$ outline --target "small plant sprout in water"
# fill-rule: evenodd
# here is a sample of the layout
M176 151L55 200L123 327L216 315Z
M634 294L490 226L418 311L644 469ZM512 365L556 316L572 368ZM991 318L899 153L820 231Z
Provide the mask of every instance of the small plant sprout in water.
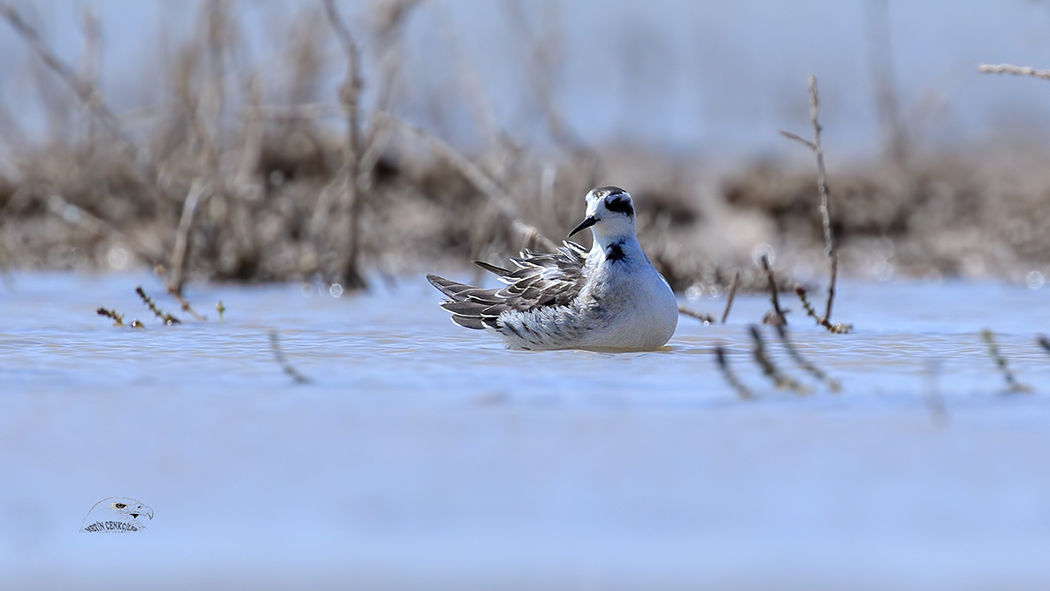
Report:
M226 310L226 308L221 300L219 300L216 306L216 310L218 314L219 322L222 322L224 313Z
M981 335L987 346L989 354L996 364L1003 376L1007 384L1007 392L1015 394L1018 393L1031 393L1031 387L1018 381L1013 373L1009 368L1007 361L1000 351L995 341L993 332L987 329L982 331Z

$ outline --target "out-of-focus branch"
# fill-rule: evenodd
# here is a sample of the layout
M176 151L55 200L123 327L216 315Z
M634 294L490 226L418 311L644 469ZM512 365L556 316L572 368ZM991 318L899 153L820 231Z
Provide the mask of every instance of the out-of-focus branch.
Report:
M137 146L123 134L116 116L103 100L97 86L79 76L73 69L61 61L45 44L37 31L9 4L0 2L0 17L7 21L52 71L68 86L72 89L77 98L83 102L95 116L123 146L131 156L137 166L132 168L140 178L140 182L153 198L159 200L164 197L155 185L156 174L151 164L140 162ZM146 167L144 172L138 166Z
M559 246L541 234L536 228L520 220L513 199L487 174L477 165L457 152L452 146L425 131L389 114L381 114L379 121L422 140L430 150L447 161L460 172L497 207L501 215L512 222L512 225L528 239L533 239L546 251L555 251Z
M344 200L348 209L349 243L342 273L345 288L349 290L366 289L367 285L359 271L358 262L361 240L360 215L363 196L358 185L358 180L360 149L360 125L359 102L363 82L360 71L360 52L352 34L339 13L334 0L323 0L326 16L335 34L347 57L347 71L346 78L339 91L339 96L346 120L345 154L343 167L346 175L344 186Z
M1050 70L1038 70L1031 67L1005 64L992 65L988 64L983 64L978 66L979 73L994 74L1006 74L1022 76L1027 76L1045 80L1050 80Z

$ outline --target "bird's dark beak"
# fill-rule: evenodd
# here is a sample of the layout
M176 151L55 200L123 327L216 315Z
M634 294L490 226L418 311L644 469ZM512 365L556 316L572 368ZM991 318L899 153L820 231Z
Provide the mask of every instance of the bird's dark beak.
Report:
M571 237L584 229L594 225L598 221L594 216L588 217L569 233L568 237Z

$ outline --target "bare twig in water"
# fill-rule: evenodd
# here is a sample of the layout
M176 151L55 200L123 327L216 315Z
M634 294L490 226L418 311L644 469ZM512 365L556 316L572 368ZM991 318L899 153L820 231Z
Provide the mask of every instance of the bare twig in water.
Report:
M766 324L781 325L787 324L784 312L780 306L777 285L766 254L761 254L760 259L761 265L766 274L767 280L773 311L764 318L762 322Z
M109 318L113 320L113 326L118 327L124 326L123 321L124 315L118 314L115 310L107 309L103 307L99 307L96 312L100 316L104 316Z
M775 328L782 343L789 354L798 366L826 385L829 390L833 393L838 393L841 389L841 384L836 380L828 376L821 370L803 357L789 337L786 327L782 325L775 325Z
M196 321L202 322L206 320L206 317L196 312L188 301L184 297L181 293L168 292L179 302L182 311L190 314Z
M137 286L135 291L151 311L167 325L181 324L179 319L168 313L164 312L158 308L153 300L145 292L141 286Z
M693 310L684 306L679 305L678 309L680 314L694 318L704 323L705 325L714 323L714 319L711 315Z
M717 345L715 348L716 359L723 376L741 399L749 399L753 397L752 393L747 388L739 379L732 370L728 364L727 353L723 345Z
M302 384L306 384L312 381L293 367L286 358L280 345L278 332L272 329L269 334L271 347L276 362L282 369L282 370L296 382Z
M360 63L360 53L351 33L339 13L334 0L324 0L323 2L328 20L347 56L347 72L345 81L339 90L339 97L345 113L346 125L345 154L343 168L345 172L344 185L344 199L348 209L349 243L343 269L344 288L351 290L366 289L368 285L359 271L359 256L361 241L361 227L360 222L362 205L365 196L359 185L358 178L361 150L361 140L359 102L360 95L363 85Z
M722 325L726 323L739 286L740 274L739 269L734 272L734 274L727 297L726 305L721 320Z
M848 332L852 329L852 325L840 323L833 324L818 316L808 298L807 293L804 287L800 285L795 287L795 293L798 296L807 315L814 319L816 323L826 328L831 332L837 334L843 334Z
M994 334L988 329L982 331L981 335L987 346L989 354L995 362L1003 376L1007 384L1009 393L1031 393L1031 387L1025 384L1018 382L1015 376L1008 366L1007 361L1000 351L994 339Z
M820 106L817 79L814 75L809 75L809 88L813 137L812 141L804 139L796 134L782 130L778 130L783 136L803 144L815 154L818 178L818 189L821 201L820 205L825 243L825 254L829 258L830 268L830 278L825 312L823 318L819 320L820 324L832 332L847 332L849 328L839 331L833 330L830 321L835 294L838 266L837 252L834 247L833 235L830 220L829 200L823 149L821 142L821 135L822 127L819 122L819 110Z
M1002 64L997 65L983 64L978 66L979 73L994 74L1006 74L1022 76L1027 76L1045 80L1050 80L1050 70L1038 70L1031 67Z
M799 394L807 394L808 390L802 385L779 370L769 357L765 347L764 340L758 327L752 324L750 331L754 343L753 350L753 356L756 362L761 368L763 372L768 378L772 380L777 388L789 389Z

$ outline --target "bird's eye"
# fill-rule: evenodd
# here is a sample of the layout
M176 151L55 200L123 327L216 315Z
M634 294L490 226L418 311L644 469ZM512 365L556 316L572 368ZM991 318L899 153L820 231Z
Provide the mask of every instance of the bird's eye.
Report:
M114 503L112 506L117 509L122 509L126 507L127 505L123 503Z
M627 199L621 198L615 198L606 202L606 208L611 211L621 213L630 216L635 213L631 204Z

